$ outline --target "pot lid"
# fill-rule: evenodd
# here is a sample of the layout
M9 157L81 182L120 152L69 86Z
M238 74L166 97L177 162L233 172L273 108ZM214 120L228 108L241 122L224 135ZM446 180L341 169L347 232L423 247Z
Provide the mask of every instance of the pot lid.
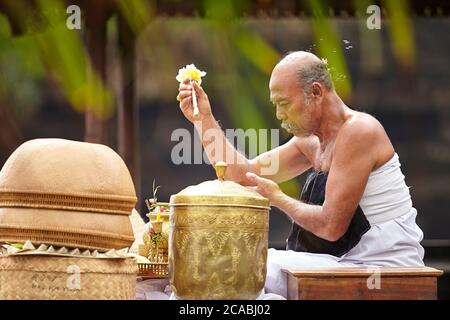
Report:
M215 166L216 174L218 179L204 182L197 185L190 186L182 190L177 194L171 196L170 201L171 206L195 205L206 206L239 206L269 209L269 200L251 188L243 186L232 181L228 181L224 180L227 164L222 161L218 161Z

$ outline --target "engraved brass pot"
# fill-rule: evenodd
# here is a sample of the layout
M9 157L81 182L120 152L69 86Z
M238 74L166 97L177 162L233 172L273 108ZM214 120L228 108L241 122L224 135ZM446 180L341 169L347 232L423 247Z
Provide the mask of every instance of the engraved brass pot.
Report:
M219 180L204 182L196 186L190 186L170 198L169 270L172 288L176 296L181 299L255 299L263 289L266 275L266 268L268 241L269 215L269 201L253 190L230 181L223 181L226 163L217 163L216 170Z

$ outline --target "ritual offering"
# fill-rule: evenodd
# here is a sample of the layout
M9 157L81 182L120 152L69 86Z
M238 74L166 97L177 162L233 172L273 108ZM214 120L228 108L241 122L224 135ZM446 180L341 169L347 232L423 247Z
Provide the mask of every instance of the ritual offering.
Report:
M128 249L134 241L134 237L129 217L137 201L133 182L124 161L111 149L104 145L58 139L35 139L22 144L8 159L0 172L0 299L135 299L137 261L128 256Z
M158 207L154 209L157 211L150 211L147 215L151 221L148 224L148 234L150 242L148 257L150 262L161 263L168 263L168 246L169 222L169 210L163 206L169 204L158 203Z
M206 72L200 70L196 68L197 67L193 64L189 64L182 68L178 71L178 74L175 79L181 83L184 83L187 79L191 85L193 81L197 82L200 85L202 81L202 77L206 75ZM193 113L194 117L198 117L199 113L198 104L196 94L194 89L192 86L192 95Z
M149 221L146 225L146 229L143 236L143 244L140 249L139 254L147 258L149 263L139 263L139 276L146 278L163 278L168 277L168 240L170 224L169 223L169 204L167 203L157 201L156 193L159 187L153 186L153 198L146 200L145 201L149 211L147 215Z
M269 200L263 197L252 189L240 185L234 182L224 180L226 166L225 162L218 162L215 167L218 180L204 182L198 185L188 187L177 194L171 196L170 201L171 212L170 221L171 231L169 237L169 260L170 280L174 294L181 299L254 299L260 294L265 282L268 241L269 215Z

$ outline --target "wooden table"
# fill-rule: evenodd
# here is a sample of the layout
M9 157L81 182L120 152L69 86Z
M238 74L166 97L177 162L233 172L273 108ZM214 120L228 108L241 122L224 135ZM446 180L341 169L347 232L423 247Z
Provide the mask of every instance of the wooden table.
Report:
M428 267L420 267L418 268L347 268L325 269L303 269L299 270L287 269L282 270L287 273L288 297L289 300L394 300L433 300L437 299L437 277L442 275L443 271Z

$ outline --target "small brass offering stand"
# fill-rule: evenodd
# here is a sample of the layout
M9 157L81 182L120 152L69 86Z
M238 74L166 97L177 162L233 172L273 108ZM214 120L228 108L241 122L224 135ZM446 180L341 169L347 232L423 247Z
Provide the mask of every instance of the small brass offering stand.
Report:
M147 257L150 263L144 263L138 264L139 270L139 276L145 279L167 278L168 276L167 236L167 231L164 225L167 221L168 214L162 214L151 212L146 215L149 217L150 221L148 225L150 230L144 238L144 246L141 255Z
M164 260L164 258L160 249L160 244L162 241L162 237L163 237L162 233L163 221L152 221L151 223L154 234L151 238L152 241L156 247L154 254L154 256L150 257L149 255L149 260L152 262L158 262L156 263L163 262L167 262L162 260Z
M156 195L159 186L155 188L155 182L153 182L153 198L147 199L145 201L149 211L146 215L149 219L147 226L148 230L144 233L143 238L144 243L140 248L139 254L147 258L150 262L146 263L138 263L139 271L139 276L143 278L149 278L153 279L160 278L168 278L168 234L169 212L169 203L158 202Z

